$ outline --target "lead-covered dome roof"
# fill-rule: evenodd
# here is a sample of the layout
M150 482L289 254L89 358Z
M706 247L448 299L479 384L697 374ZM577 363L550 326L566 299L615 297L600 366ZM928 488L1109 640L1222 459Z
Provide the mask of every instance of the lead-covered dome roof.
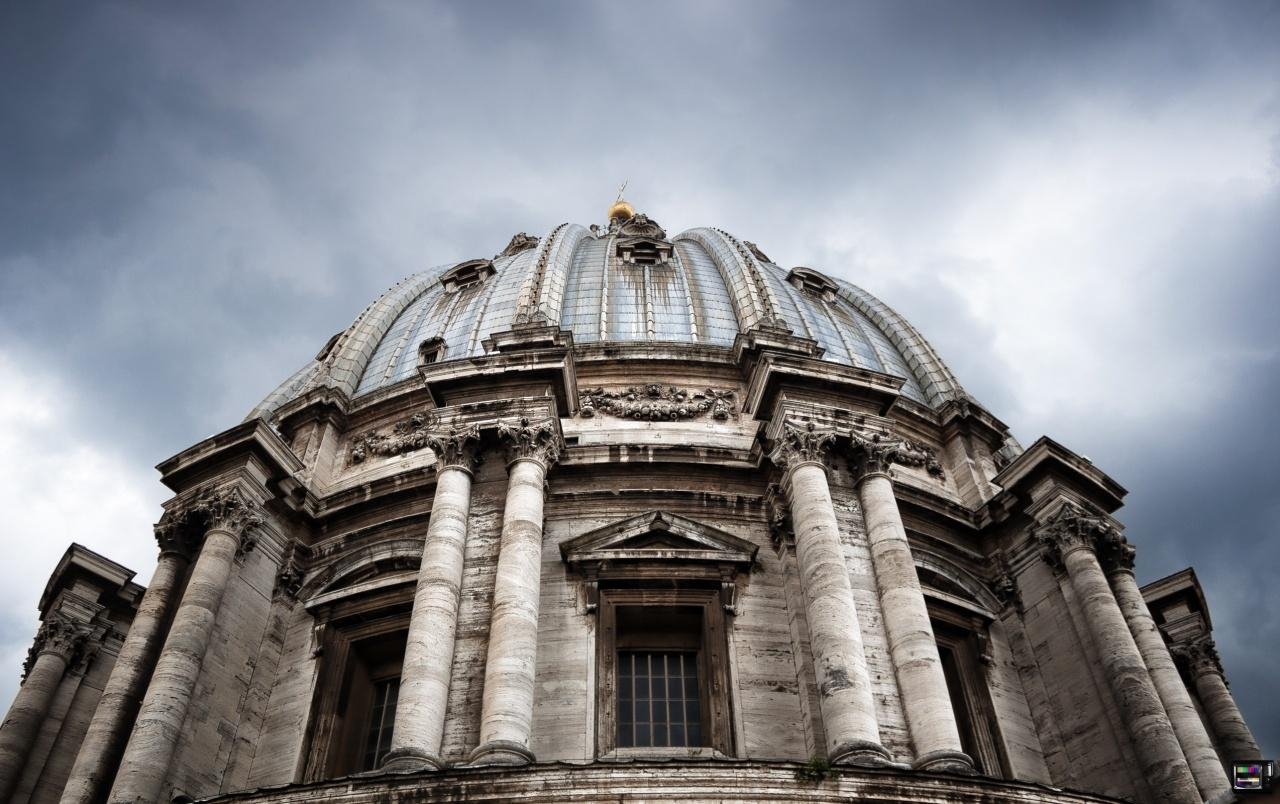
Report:
M759 327L782 327L821 346L823 360L903 377L902 395L932 408L966 393L926 340L901 316L863 289L810 268L782 269L753 244L716 228L694 228L671 237L655 222L639 213L627 220L612 220L606 229L565 223L540 237L519 233L496 257L439 265L406 278L382 295L310 362L263 401L250 416L265 416L312 387L329 386L354 399L415 378L420 348L431 350L433 359L440 361L483 355L487 336L522 324L543 323L571 330L576 345L662 343L731 348L738 334Z

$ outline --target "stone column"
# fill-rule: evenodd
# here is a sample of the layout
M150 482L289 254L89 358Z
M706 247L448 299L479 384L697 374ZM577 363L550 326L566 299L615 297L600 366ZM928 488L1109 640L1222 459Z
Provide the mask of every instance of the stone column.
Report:
M882 614L901 696L916 753L913 768L973 773L973 760L964 753L934 634L910 547L894 493L889 468L903 444L853 434L853 456L859 469L858 490L878 588Z
M524 417L517 422L499 423L499 436L508 444L509 476L495 586L493 608L486 665L479 746L470 755L471 764L524 764L535 759L528 747L533 713L546 471L558 458L561 443L556 421L550 418L532 424Z
M479 432L475 426L461 427L456 425L445 431L430 432L426 441L436 455L437 481L413 603L402 671L391 748L382 767L394 772L444 768L445 764L440 756L455 644L473 474L478 456Z
M120 766L109 800L115 804L151 803L159 799L201 667L242 540L262 522L255 504L234 487L205 495L194 504L192 517L207 524L202 546L158 660Z
M829 761L842 764L886 764L892 757L881 744L859 624L823 459L837 435L832 431L817 428L812 421L802 425L787 420L770 459L784 470L783 484L788 498L795 535L797 562L804 591L809 633Z
M83 647L88 634L67 617L54 612L41 624L29 653L25 678L0 728L0 801L8 801L24 770L32 746L48 713L53 698L71 661Z
M157 566L137 611L88 729L61 797L62 804L89 804L101 800L118 767L127 737L162 642L176 596L177 587L190 560L190 545L181 516L166 514L155 527L155 534L160 550Z
M1206 800L1229 793L1231 786L1216 751L1160 632L1142 596L1133 571L1135 550L1117 531L1111 531L1104 536L1099 547L1099 553L1119 607L1126 620L1172 726L1202 797Z
M1221 760L1226 763L1241 759L1262 759L1260 749L1226 684L1224 672L1213 640L1206 635L1192 642L1176 646L1175 651L1187 665L1206 715L1217 737Z
M1202 801L1182 750L1131 632L1094 552L1099 538L1112 531L1113 527L1102 518L1087 516L1071 504L1064 504L1053 520L1035 532L1044 550L1046 559L1052 566L1065 570L1099 652L1102 668L1128 731L1144 777L1160 802L1196 804Z

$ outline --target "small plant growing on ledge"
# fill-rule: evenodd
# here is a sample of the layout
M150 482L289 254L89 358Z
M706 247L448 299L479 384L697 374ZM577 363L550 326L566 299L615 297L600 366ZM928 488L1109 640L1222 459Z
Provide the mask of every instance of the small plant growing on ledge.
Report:
M805 764L796 770L796 776L799 781L817 783L823 781L831 769L831 763L824 757L815 755Z

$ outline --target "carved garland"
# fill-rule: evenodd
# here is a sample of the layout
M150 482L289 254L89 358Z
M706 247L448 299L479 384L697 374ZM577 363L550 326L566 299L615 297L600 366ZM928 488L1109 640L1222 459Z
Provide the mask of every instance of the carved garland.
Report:
M377 430L371 430L357 437L353 444L349 454L349 463L354 464L363 462L370 455L389 457L398 455L428 446L427 428L432 425L429 417L423 413L416 413L407 419L394 424L391 433L387 434Z
M617 417L652 421L694 419L709 414L716 420L723 421L737 415L734 390L708 388L698 391L654 384L643 386L633 386L621 391L607 391L602 388L590 389L580 394L579 403L581 415L587 419L603 412Z
M861 474L876 472L890 473L890 466L894 464L910 467L923 467L931 476L942 478L946 474L931 448L903 438L894 437L887 433L854 429L850 434L852 460Z

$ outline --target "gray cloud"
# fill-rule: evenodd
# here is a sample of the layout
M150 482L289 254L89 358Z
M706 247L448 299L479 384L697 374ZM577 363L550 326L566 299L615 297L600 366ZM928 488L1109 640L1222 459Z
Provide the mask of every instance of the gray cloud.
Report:
M544 231L564 220L596 221L624 177L634 199L671 230L711 223L750 237L781 262L823 267L881 294L922 328L974 393L1028 441L1044 431L1087 454L1132 491L1125 512L1144 581L1194 562L1208 591L1234 689L1270 755L1280 754L1280 712L1269 687L1278 644L1274 558L1280 517L1272 489L1280 440L1272 420L1280 339L1270 307L1278 293L1280 15L1271 3L870 4L710 3L652 5L430 4L5 5L0 25L0 350L55 376L74 403L62 430L118 464L143 468L237 420L389 284L425 265L497 252L515 230ZM31 629L31 611L0 612L0 697L7 698ZM98 537L97 546L149 550L143 530ZM6 577L34 605L42 581Z

